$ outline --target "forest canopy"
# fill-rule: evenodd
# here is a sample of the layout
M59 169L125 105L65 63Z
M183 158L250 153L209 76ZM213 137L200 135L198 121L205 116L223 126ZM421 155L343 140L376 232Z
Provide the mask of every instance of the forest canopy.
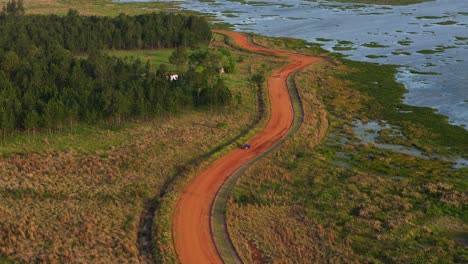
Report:
M0 15L0 130L3 136L17 130L42 128L59 129L82 122L91 123L102 121L111 121L120 123L124 118L146 118L176 111L180 108L223 105L230 101L231 95L218 73L220 66L220 57L206 49L211 37L211 32L207 21L201 17L170 14L147 14L135 16L120 15L114 18L90 16L82 16L76 11L70 10L66 16L48 15L24 15L22 1L12 1L7 3ZM181 71L177 81L168 80L168 68L164 65L156 69L143 61L118 58L105 55L100 51L111 49L156 49L159 48L177 48L171 62L187 67L178 67ZM186 48L202 48L194 54L205 54L205 56L192 56L184 55ZM227 68L232 67L232 61L227 60Z

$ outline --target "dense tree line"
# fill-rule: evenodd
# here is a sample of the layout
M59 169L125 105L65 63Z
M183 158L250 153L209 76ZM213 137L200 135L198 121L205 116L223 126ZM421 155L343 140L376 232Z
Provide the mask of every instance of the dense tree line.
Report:
M137 117L145 118L176 111L181 108L187 108L201 106L219 106L229 102L231 95L219 74L220 67L233 68L232 61L226 52L215 52L201 49L189 55L185 50L185 46L206 46L211 35L207 23L200 18L177 15L153 14L130 17L124 15L114 18L88 17L80 16L73 10L65 18L53 15L41 16L24 16L16 8L5 8L0 17L0 128L3 135L19 129L35 130L37 128L60 129L81 122L93 123L102 120L108 120L120 123L123 119ZM178 47L170 60L179 67L179 80L169 81L167 68L164 64L157 69L139 60L123 59L104 55L98 50L110 48L150 48L152 47Z
M91 16L80 16L77 11L70 10L66 16L50 15L17 15L25 12L6 9L0 16L0 47L13 50L18 54L24 52L27 47L33 46L37 48L50 46L53 42L74 53L105 49L131 49L154 48L195 47L210 42L211 34L208 23L204 18L193 16L187 16L176 14L157 13L134 16L129 16L122 14L114 18Z

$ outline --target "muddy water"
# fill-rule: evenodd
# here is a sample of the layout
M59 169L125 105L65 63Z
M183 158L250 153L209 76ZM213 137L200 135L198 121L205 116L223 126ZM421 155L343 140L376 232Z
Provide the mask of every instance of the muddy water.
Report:
M430 107L449 117L451 123L465 126L468 130L468 0L440 0L408 6L390 6L338 3L326 1L284 0L252 1L220 0L184 0L182 8L213 14L221 20L234 24L237 30L248 31L271 36L287 36L322 43L324 48L348 55L350 59L403 65L397 77L409 90L405 97L405 103L413 105ZM135 1L149 2L142 0L125 0L129 2Z

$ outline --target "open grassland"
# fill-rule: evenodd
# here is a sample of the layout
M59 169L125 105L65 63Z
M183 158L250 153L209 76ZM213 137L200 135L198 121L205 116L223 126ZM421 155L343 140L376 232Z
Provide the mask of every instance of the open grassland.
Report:
M188 113L181 108L179 114L150 120L130 121L124 125L81 126L55 133L42 131L20 134L3 142L0 146L0 244L0 262L8 259L13 261L57 263L81 262L114 263L138 262L137 234L140 217L146 202L153 197L159 196L166 181L184 168L188 162L211 151L246 129L257 117L256 90L250 88L248 79L250 71L260 66L264 59L237 50L233 50L238 61L237 70L232 74L223 75L235 99L229 106ZM167 50L158 55L156 51L139 51L134 56L167 58Z
M0 222L0 253L12 259L28 262L116 262L137 261L136 230L144 202L161 191L161 186L174 170L195 155L207 152L212 146L205 142L216 144L222 142L245 124L245 116L238 112L218 114L197 113L142 123L136 126L118 131L84 136L90 137L99 142L102 134L104 138L114 138L118 142L110 142L105 148L98 150L88 150L79 145L63 151L56 150L44 143L43 150L6 155L0 159ZM219 122L226 125L222 128L218 127Z
M128 15L133 15L145 13L175 10L174 8L177 7L177 3L173 2L167 2L163 1L159 2L133 3L125 3L113 2L110 0L24 0L26 10L27 14L66 14L70 8L78 11L84 15L92 15L115 16L121 13L124 13ZM2 5L8 1L6 0L0 0L0 5Z
M284 146L249 169L234 189L226 212L229 233L243 261L249 263L439 263L466 262L467 216L467 168L454 169L451 163L443 159L426 159L379 148L373 143L361 144L361 139L353 132L354 121L387 120L392 126L392 130L403 132L397 136L389 136L388 131L382 130L378 138L384 142L414 147L427 153L440 153L448 155L466 155L468 132L461 128L448 125L442 117L425 108L411 107L411 112L400 102L404 88L394 80L395 67L335 59L333 64L324 64L310 67L296 77L296 82L304 107L304 122L297 134L286 142Z

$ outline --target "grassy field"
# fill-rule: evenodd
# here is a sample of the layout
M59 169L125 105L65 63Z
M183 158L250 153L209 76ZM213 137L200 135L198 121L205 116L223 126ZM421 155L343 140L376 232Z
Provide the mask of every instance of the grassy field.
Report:
M0 222L0 254L12 259L28 262L75 262L80 261L91 262L95 260L106 262L133 262L137 260L136 231L144 202L149 198L158 194L164 182L176 169L194 156L209 151L212 146L205 143L210 141L214 145L221 143L238 131L248 122L249 115L240 111L213 113L188 113L180 116L140 123L114 131L102 131L86 135L81 134L63 135L68 138L74 137L77 144L64 150L56 150L55 140L64 140L58 135L53 139L44 140L42 147L38 146L35 150L6 155L0 159L0 211L2 216ZM80 139L86 139L88 144L80 144ZM102 143L102 138L108 142ZM223 128L218 127L222 122Z
M161 117L151 120L130 121L122 126L110 125L82 126L56 133L37 130L35 136L31 133L18 134L4 142L0 146L0 262L7 260L30 262L101 262L114 263L138 261L137 234L140 215L147 200L159 195L165 182L195 157L202 156L245 130L257 117L256 91L251 88L248 80L249 72L264 63L269 63L264 58L256 57L238 50L231 50L238 61L236 73L223 75L235 98L231 104L225 107L194 112L181 111L178 115ZM170 50L160 51L112 51L114 55L148 59L155 64L167 62Z
M136 3L123 3L113 2L110 0L24 0L27 14L48 14L52 13L59 14L66 14L70 8L77 10L84 15L93 15L116 16L121 13L124 13L130 15L134 15L143 13L165 11L169 11L173 8L177 7L177 3L171 2L158 2ZM0 4L2 5L8 1L6 0L0 0Z
M243 261L249 263L461 263L467 261L466 244L468 225L466 183L468 168L454 169L451 163L441 158L426 159L380 148L374 143L363 144L354 131L355 119L364 122L388 120L396 136L389 136L389 131L382 130L379 135L379 141L413 147L427 153L440 153L446 155L466 155L468 132L462 128L448 125L444 118L425 108L410 107L412 112L401 112L409 108L400 102L405 89L394 80L395 67L359 62L353 62L338 58L333 63L314 66L299 74L296 81L304 107L304 122L298 133L281 148L249 169L237 185L228 204L227 215L229 233ZM289 46L292 42L278 46Z
M144 62L150 62L152 66L157 66L162 64L166 64L170 70L172 66L169 62L169 59L174 50L175 49L164 49L162 50L111 50L106 52L111 56L114 56L122 58L138 59Z

